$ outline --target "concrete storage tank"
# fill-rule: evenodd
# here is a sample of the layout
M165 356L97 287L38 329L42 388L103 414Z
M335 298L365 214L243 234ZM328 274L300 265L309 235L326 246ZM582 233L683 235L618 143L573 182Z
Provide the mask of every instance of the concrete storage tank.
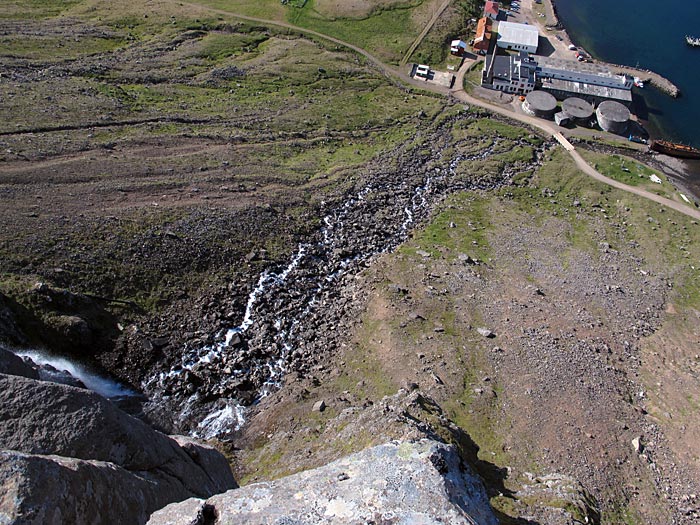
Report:
M523 109L527 114L543 118L551 119L557 107L557 102L554 96L547 92L535 90L529 93L522 105Z
M622 134L626 133L629 124L630 112L627 107L618 102L608 100L601 103L596 110L596 114L598 123L603 130L618 134Z
M588 102L580 98L575 97L571 97L564 100L562 104L562 110L572 118L577 124L589 125L592 119L594 110L593 106Z

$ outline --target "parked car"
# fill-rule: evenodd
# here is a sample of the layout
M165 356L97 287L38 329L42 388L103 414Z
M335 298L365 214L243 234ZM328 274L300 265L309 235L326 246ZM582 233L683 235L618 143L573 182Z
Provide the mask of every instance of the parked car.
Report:
M416 69L415 76L427 79L428 78L430 73L430 69L428 65L418 65Z

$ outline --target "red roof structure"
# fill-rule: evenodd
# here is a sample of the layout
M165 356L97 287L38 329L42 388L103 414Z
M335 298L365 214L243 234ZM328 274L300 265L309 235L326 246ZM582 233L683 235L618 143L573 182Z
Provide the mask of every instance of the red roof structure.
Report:
M499 2L487 0L485 4L484 11L484 15L490 18L495 19L497 18L500 10Z
M491 34L491 28L492 22L490 18L484 17L479 19L475 35L474 41L473 48L479 50L488 50L490 42Z

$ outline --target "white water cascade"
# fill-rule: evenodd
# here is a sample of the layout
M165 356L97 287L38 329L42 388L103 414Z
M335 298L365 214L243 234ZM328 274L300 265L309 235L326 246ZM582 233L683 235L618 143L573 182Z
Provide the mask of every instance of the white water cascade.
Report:
M137 395L134 391L115 381L100 375L91 370L87 367L63 357L53 356L37 350L17 350L13 352L20 357L26 357L32 360L36 365L47 365L61 371L65 371L75 378L79 380L89 389L107 398L112 398L126 396L133 396Z

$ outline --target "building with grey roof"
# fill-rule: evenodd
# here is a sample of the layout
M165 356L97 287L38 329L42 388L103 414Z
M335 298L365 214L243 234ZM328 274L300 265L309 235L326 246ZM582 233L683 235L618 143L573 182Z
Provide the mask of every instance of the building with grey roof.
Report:
M598 64L567 60L551 57L537 57L537 78L542 90L548 91L559 99L563 99L573 96L586 100L596 105L605 100L614 100L630 106L632 100L631 90L634 78L624 75L613 74L608 68Z
M481 86L514 94L526 94L537 88L547 92L560 100L576 97L596 105L606 100L614 100L627 106L631 105L633 80L630 76L614 74L606 67L596 64L538 56L531 57L521 50L518 56L510 55L490 56L486 58Z
M497 46L508 50L525 51L532 54L536 53L538 47L539 33L536 27L531 26L527 24L523 24L501 21L498 25L497 31L498 35L497 40Z
M550 93L560 100L574 96L590 102L595 105L606 100L614 100L629 106L632 102L632 97L631 90L602 86L590 83L563 80L548 78L540 78L540 89Z
M483 73L482 86L512 94L526 94L531 92L535 88L536 78L535 72L537 64L526 53L522 52L518 56L508 55L491 55L487 57Z
M617 88L631 89L633 84L633 78L625 75L614 74L610 69L600 64L569 60L553 57L538 56L536 60L538 64L538 74L543 77L554 78L565 80L578 81Z

